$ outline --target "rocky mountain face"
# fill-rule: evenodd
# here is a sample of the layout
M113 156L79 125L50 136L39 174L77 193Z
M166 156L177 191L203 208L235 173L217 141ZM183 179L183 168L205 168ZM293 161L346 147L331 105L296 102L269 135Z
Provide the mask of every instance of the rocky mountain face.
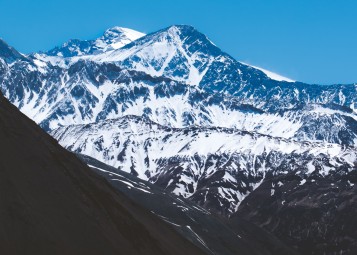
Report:
M280 209L295 203L295 191L311 187L304 184L314 176L333 182L342 178L347 183L354 184L353 174L356 170L357 122L357 88L356 84L342 85L313 85L281 79L276 80L270 74L236 60L213 44L207 37L190 26L177 25L147 35L119 28L109 29L100 39L88 41L71 41L46 53L21 54L3 42L0 43L0 89L11 102L69 149L95 158L117 168L146 180L226 216L240 215L276 234L305 254L334 254L327 245L316 248L321 239L335 243L336 249L351 252L341 248L345 239L340 234L332 235L330 240L325 233L307 245L315 218L306 217L306 226L284 224L284 214L280 214ZM263 189L271 178L281 179L279 188L292 195L291 202L272 208L268 202L275 198L276 189ZM252 213L245 203L250 198L257 198L255 205L263 198L262 207L256 206L256 212ZM311 189L314 194L309 204L321 205L318 200L325 188ZM326 230L330 232L337 225L340 211L337 211ZM303 218L299 213L289 213L291 222L301 222ZM357 242L357 238L351 234L346 237L351 248ZM333 202L329 206L323 207L322 213L332 214ZM291 191L290 178L301 181ZM341 193L337 193L338 200L344 201L348 197ZM258 196L261 189L265 196Z
M222 214L231 214L235 212L243 199L262 183L266 175L289 175L293 173L300 178L304 179L315 174L322 176L337 174L346 175L351 171L356 170L357 152L354 147L316 142L301 142L228 128L206 127L172 128L159 125L149 120L134 116L126 116L121 118L102 121L93 124L69 126L57 129L50 133L61 144L69 150L94 157L108 164L156 184L176 194L190 199Z
M357 251L357 244L356 240L357 234L356 228L357 224L356 218L357 210L357 193L356 186L357 182L355 165L354 170L346 172L342 169L337 172L332 172L325 176L322 176L316 172L304 178L291 173L287 175L270 176L265 178L262 184L249 196L243 201L238 210L231 218L231 222L243 219L247 220L260 226L274 234L283 241L290 247L294 247L302 254L355 254Z

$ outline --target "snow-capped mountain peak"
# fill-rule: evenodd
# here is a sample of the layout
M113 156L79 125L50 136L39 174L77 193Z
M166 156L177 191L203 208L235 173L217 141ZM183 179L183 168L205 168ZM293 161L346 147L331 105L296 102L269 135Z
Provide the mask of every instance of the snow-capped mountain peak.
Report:
M106 30L102 37L101 37L96 40L96 45L100 48L104 42L104 46L103 51L105 51L113 49L118 49L144 36L145 34L128 28L118 27L120 26L116 26L107 30Z
M67 58L72 57L90 55L94 55L102 53L108 51L118 49L145 35L143 33L130 29L116 26L105 31L102 36L95 40L85 40L73 39L66 42L60 46L53 49L45 53L49 56L54 56Z
M185 25L174 25L136 40L135 43L114 51L108 51L93 57L92 60L102 62L115 62L126 68L142 71L156 77L165 76L193 85L198 85L214 60L219 57L222 52L204 35L191 26Z
M244 83L247 79L264 80L293 81L263 69L239 62L216 46L208 37L193 27L188 25L174 25L140 38L133 43L119 49L98 54L94 56L89 56L83 57L93 61L102 62L112 62L124 68L144 72L154 77L158 77L165 76L177 81L207 89L214 91L231 90L235 91L238 89L237 85ZM246 72L251 74L245 77Z
M204 87L214 91L231 90L237 91L237 84L242 84L243 80L251 79L248 77L243 77L245 73L249 72L258 80L273 79L273 80L294 82L293 81L263 69L236 61L233 57L223 52L205 35L190 25L173 25L168 27L147 35L128 28L114 27L107 30L101 37L94 41L88 41L72 40L58 48L56 48L48 53L49 56L65 57L62 59L57 59L54 61L47 56L46 59L55 65L65 65L76 62L80 59L85 59L97 62L111 62L125 69L129 69L144 72L154 77L160 77L164 76L180 82L195 86ZM247 67L252 71L246 71Z

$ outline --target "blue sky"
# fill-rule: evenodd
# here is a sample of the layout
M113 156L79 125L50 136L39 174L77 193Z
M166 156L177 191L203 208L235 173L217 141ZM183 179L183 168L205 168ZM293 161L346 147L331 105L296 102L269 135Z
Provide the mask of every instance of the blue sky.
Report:
M93 39L101 35L105 29L117 25L148 33L175 24L190 24L205 34L222 49L237 59L273 71L290 78L306 82L324 84L357 82L357 1L349 0L239 0L232 1L226 0L213 1L191 0L170 1L166 0L133 0L129 1L109 0L0 0L0 37L20 51L26 53L41 50L47 50L71 38L86 39Z

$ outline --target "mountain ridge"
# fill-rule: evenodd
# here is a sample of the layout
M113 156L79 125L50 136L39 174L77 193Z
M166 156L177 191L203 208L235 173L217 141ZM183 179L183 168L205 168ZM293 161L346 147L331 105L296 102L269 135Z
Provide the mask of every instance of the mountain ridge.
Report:
M150 74L137 71L118 66L114 63L98 63L86 60L80 60L67 67L54 66L35 57L24 61L18 61L10 66L3 62L1 68L0 80L1 91L21 110L47 130L55 128L59 125L89 123L105 118L119 117L127 114L146 115L155 121L168 126L179 127L194 125L218 126L225 122L234 127L273 135L298 139L321 140L343 144L353 145L357 143L356 124L356 113L355 109L356 85L343 85L323 87L294 83L277 82L269 79L262 84L254 78L251 82L258 82L254 87L245 85L237 91L233 95L226 91L222 92L216 92L178 82L169 77L156 77ZM319 129L318 116L326 116L326 123L337 124L335 129ZM245 105L257 111L253 117L248 115L243 111L238 109ZM287 123L283 126L292 128L291 132L281 131L275 127L280 123ZM323 107L317 107L311 112L305 107L309 104L321 104ZM168 101L175 102L172 106ZM16 93L10 91L15 89ZM143 74L147 75L145 79Z
M230 214L235 212L242 200L257 188L268 174L283 175L289 173L294 173L301 178L315 174L326 176L340 171L342 175L354 170L357 159L356 147L312 142L300 142L233 129L214 127L204 127L170 128L156 124L148 119L132 116L127 116L120 118L101 121L95 123L72 126L57 129L50 133L63 146L72 151L93 157L110 165L156 184L163 188L183 197L191 197L200 204L205 204L210 191L218 187L218 195L210 198L208 203L220 213L225 214Z

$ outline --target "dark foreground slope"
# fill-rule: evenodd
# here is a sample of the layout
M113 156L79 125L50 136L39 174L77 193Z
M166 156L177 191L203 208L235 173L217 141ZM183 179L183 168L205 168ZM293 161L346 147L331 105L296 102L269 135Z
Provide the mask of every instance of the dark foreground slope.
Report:
M201 250L183 238L172 228L157 217L132 203L121 193L112 189L103 178L93 173L75 156L59 146L56 141L49 136L34 123L22 114L0 94L0 254L160 254L204 254Z

